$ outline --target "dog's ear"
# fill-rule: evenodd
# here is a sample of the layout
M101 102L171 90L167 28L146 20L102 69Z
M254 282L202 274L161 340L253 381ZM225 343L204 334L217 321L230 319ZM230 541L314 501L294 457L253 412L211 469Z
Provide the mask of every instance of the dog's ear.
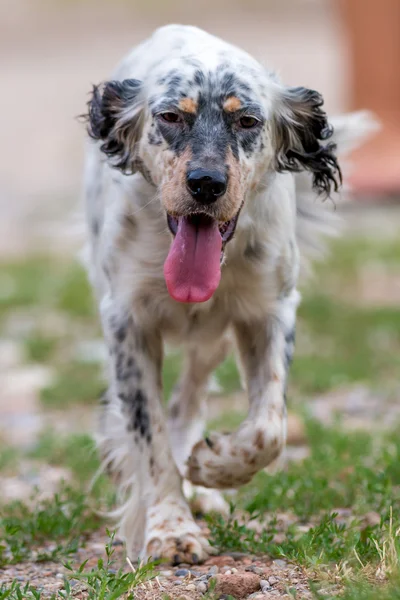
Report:
M85 117L88 123L88 133L93 139L102 141L101 149L110 159L112 165L127 174L134 172L135 147L140 135L142 123L143 103L141 82L134 79L127 79L122 81L111 81L99 86L93 86L91 97L88 103L88 113Z
M332 190L337 191L342 181L341 171L335 153L336 147L334 143L328 141L334 131L327 121L327 116L323 109L323 98L318 92L300 87L296 88L288 88L283 91L275 119L276 170L280 172L308 170L313 174L313 186L318 192L329 196Z

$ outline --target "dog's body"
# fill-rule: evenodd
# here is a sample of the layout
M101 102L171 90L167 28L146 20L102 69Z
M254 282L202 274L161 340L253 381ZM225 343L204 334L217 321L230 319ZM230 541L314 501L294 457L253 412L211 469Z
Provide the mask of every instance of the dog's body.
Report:
M89 133L101 143L91 143L88 153L86 180L87 215L90 234L90 277L97 293L102 323L109 352L109 387L103 406L100 446L106 467L115 475L123 501L119 514L129 555L164 557L172 561L196 562L205 558L211 549L194 521L182 492L182 477L201 487L206 508L224 508L224 502L219 493L204 488L236 488L280 455L285 443L285 387L294 346L296 308L300 299L296 287L299 269L298 228L304 202L312 203L318 193L337 189L340 177L333 144L349 138L347 120L340 124L332 139L319 94L300 88L285 88L249 55L193 27L169 26L159 30L125 59L111 81L100 91L96 88L89 106ZM225 357L231 332L235 337L249 399L249 414L237 431L229 435L213 434L202 440L204 423L203 398L210 373ZM178 343L185 355L185 368L168 407L168 422L163 415L161 380L163 342Z

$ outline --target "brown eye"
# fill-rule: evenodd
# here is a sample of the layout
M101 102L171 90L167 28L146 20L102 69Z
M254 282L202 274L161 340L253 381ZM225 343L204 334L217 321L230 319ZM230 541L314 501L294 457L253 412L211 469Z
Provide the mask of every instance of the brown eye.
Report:
M177 123L181 122L181 117L177 114L173 112L164 112L166 113L161 113L160 116L163 120L169 123Z
M255 117L249 116L244 116L240 118L239 123L241 127L245 129L249 129L254 127L260 122Z

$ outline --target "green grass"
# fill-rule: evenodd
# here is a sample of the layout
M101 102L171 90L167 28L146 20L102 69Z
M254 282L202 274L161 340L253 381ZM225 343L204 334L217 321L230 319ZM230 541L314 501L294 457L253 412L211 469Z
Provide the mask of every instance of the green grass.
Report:
M314 599L340 597L345 600L400 599L399 542L397 531L400 526L400 441L396 428L385 434L372 431L348 432L340 422L328 428L306 417L309 458L274 475L259 473L251 483L240 491L236 501L245 518L239 521L233 513L228 521L214 516L209 521L212 543L221 550L237 550L283 558L302 566L314 581ZM362 269L379 266L388 272L400 272L400 242L355 240L335 241L329 258L316 267L315 277L302 285L303 301L299 310L296 354L290 377L289 400L297 401L344 386L360 384L380 390L395 390L400 372L400 306L373 306L360 301L358 283ZM42 257L1 265L0 270L0 332L9 337L9 322L20 314L34 317L34 326L26 333L15 333L17 340L23 344L26 362L47 364L55 369L54 382L40 393L43 409L66 409L74 405L96 402L104 386L100 365L78 360L76 350L78 342L98 338L99 327L91 292L83 269L77 264ZM113 496L110 485L102 477L89 494L85 486L98 469L99 462L91 437L81 434L61 436L46 429L28 455L30 460L66 467L71 474L71 485L49 500L5 505L0 514L0 564L29 560L66 560L100 522L91 511L91 505L102 499L109 506ZM88 573L85 566L70 576L84 580L88 587L89 597L110 600L123 590L133 598L135 584L151 577L151 568L126 574L110 568L111 554ZM233 356L217 369L217 379L224 393L236 392L241 386ZM167 354L163 373L165 396L169 397L182 365L180 353ZM11 587L0 587L0 599L41 598L40 593L15 581ZM17 467L20 452L0 445L0 471L7 474ZM244 416L231 411L209 424L210 428L232 430ZM42 316L58 315L66 326L66 334L60 335L42 324ZM291 524L283 529L278 516L282 513L290 515ZM379 514L379 521L369 525L366 514ZM67 582L62 597L73 598ZM384 570L382 582L376 574L378 569ZM46 543L50 538L55 543L49 548ZM263 526L253 526L260 519Z
M19 454L20 454L18 449L12 446L8 446L5 442L4 444L0 439L0 473L6 473L15 471L18 464Z
M4 315L18 308L35 306L45 309L57 309L75 318L92 318L95 313L94 303L92 293L83 269L77 262L69 262L55 261L47 257L34 257L28 260L0 264L0 314Z
M132 571L125 572L120 568L115 570L114 550L113 546L114 534L109 532L109 540L105 547L106 559L99 559L95 568L86 571L86 561L76 570L68 561L65 565L70 573L64 579L64 589L51 596L50 600L62 599L69 600L76 598L76 594L70 584L71 579L78 580L84 582L87 600L115 600L123 596L126 600L135 600L134 590L139 585L143 586L150 583L155 574L153 563L141 564L136 565ZM23 585L14 580L13 584L0 586L0 600L24 600L29 599L40 600L44 597L49 598L49 596L43 594L28 583Z
M40 399L44 407L49 408L68 408L75 404L85 404L97 402L106 386L104 381L101 376L101 367L97 364L82 363L75 361L66 364L59 369L55 382L41 391Z
M29 503L14 501L2 507L0 519L0 566L30 560L41 562L51 560L59 560L75 552L79 546L84 542L85 536L99 526L99 521L88 504L87 494L64 484L58 493L49 499L38 499L36 492ZM47 545L49 541L53 542L51 549Z
M325 427L312 420L306 420L308 439L311 452L310 457L300 463L291 463L285 471L272 476L260 472L251 484L239 492L238 507L244 507L248 518L239 521L233 512L228 521L215 515L209 518L212 543L221 551L240 551L280 558L297 563L315 574L316 580L325 581L321 574L333 572L335 565L346 565L346 576L353 585L367 570L370 576L382 563L382 548L393 571L392 576L400 576L400 441L397 428L379 437L368 432L360 431L349 433L338 423L332 427ZM279 513L291 514L291 524L283 531L279 522ZM369 514L379 515L378 522L368 521ZM255 520L261 523L255 529L251 524Z

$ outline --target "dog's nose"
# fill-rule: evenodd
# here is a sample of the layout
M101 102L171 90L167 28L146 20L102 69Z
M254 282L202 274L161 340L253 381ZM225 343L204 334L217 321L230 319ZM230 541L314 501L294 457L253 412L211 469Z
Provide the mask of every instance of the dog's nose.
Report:
M227 179L225 175L218 171L208 170L199 168L188 172L187 175L187 186L193 198L201 204L210 204L214 202L226 192L227 184Z

